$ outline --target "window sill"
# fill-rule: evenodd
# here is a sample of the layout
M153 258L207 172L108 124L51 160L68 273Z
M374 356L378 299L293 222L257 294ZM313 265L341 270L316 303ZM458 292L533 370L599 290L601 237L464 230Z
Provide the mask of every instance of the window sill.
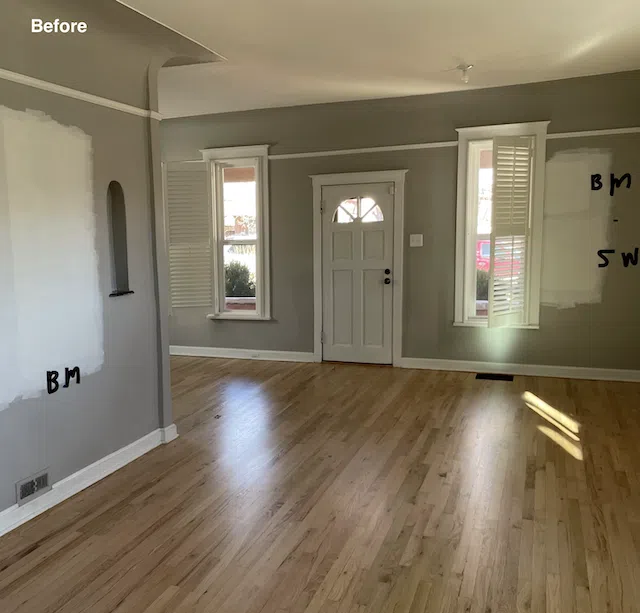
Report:
M468 321L466 322L453 322L453 327L485 328L489 329L487 321ZM516 325L499 328L493 328L496 329L520 329L537 330L541 327L537 324L519 324L521 325Z
M134 291L130 290L117 290L119 291L114 291L109 294L109 297L117 297L127 295L134 294Z
M220 314L207 314L207 319L212 320L226 320L249 321L270 321L272 318L269 316L260 316L251 313L247 314L235 313L222 313Z

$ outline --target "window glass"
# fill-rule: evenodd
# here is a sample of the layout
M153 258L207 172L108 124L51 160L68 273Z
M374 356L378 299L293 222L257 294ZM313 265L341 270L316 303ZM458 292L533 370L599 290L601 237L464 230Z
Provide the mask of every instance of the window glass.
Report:
M384 221L384 217L382 211L378 205L374 205L362 218L362 222L365 223Z
M216 176L220 183L222 209L218 214L218 219L221 223L218 229L221 253L222 278L218 286L220 293L219 312L241 316L258 315L260 310L259 295L261 289L259 248L261 239L258 224L259 190L258 161L251 159L218 161L219 172Z
M223 250L225 281L225 292L224 311L256 311L256 245L225 244Z
M491 252L490 238L491 232L492 207L493 169L493 146L492 141L484 141L472 144L470 151L470 167L476 171L472 179L472 197L477 210L476 237L476 260L475 264L476 284L475 307L474 316L479 317L488 317L488 302L489 272Z
M491 235L491 221L493 177L493 172L492 161L493 153L492 142L483 145L478 154L478 164L477 187L478 200L477 233L480 235Z
M255 167L228 167L223 169L223 181L224 223L224 240L236 240L257 239L257 210L256 171Z
M337 208L334 214L332 221L339 224L348 223L352 223L358 216L358 198L352 198L342 202Z
M372 198L366 197L362 198L353 198L343 201L337 208L332 219L333 223L351 223L359 219L362 223L367 223L383 221L384 217L382 211Z

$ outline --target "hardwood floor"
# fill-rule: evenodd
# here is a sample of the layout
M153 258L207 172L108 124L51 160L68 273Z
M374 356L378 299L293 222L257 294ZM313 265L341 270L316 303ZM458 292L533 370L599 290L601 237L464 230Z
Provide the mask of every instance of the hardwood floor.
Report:
M640 611L640 385L521 377L512 382L474 380L473 375L356 365L300 364L185 358L173 358L174 411L181 438L155 450L96 485L0 539L0 612L5 613L366 613L478 612L623 613ZM562 413L556 415L539 398Z

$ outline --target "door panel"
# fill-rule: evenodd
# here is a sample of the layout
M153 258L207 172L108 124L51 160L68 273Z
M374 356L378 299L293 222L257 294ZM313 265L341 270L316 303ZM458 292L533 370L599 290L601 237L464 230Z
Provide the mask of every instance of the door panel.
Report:
M385 286L380 282L380 275L379 270L365 270L363 273L363 302L362 309L363 313L362 324L362 342L365 347L382 347L384 344L384 311Z
M323 187L322 261L323 269L323 326L324 332L323 359L329 360L372 363L392 363L392 301L393 207L392 183L372 183L366 184Z
M351 232L343 232L337 231L333 233L333 261L344 260L352 260L353 256L353 237Z
M332 340L334 345L352 346L353 342L353 319L349 316L353 311L353 298L354 292L353 271L347 270L334 270L332 287L333 293L333 329Z
M383 230L371 230L367 229L363 231L363 252L362 254L363 260L380 260L384 259L385 245L385 234Z

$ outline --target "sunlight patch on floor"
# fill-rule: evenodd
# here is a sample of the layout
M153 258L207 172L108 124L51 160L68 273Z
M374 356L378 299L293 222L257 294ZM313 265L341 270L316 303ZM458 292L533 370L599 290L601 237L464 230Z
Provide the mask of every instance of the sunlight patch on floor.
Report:
M538 426L538 430L544 434L575 458L579 460L583 460L583 455L578 434L580 431L580 425L577 421L551 406L531 392L525 391L522 398L527 406L556 428L555 430L546 426Z
M538 430L544 434L575 458L581 461L583 460L583 454L580 446L568 440L565 436L546 426L538 425Z

